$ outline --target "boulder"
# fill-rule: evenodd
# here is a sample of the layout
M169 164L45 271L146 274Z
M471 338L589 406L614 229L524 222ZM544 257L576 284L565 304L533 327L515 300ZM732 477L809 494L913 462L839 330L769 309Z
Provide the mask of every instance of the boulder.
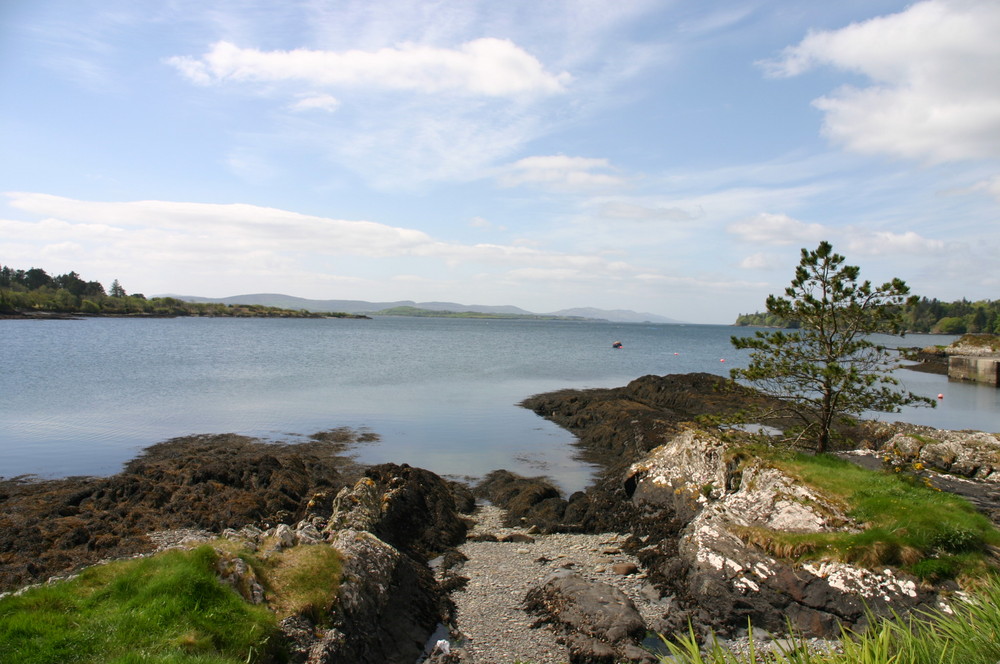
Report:
M242 558L230 552L215 549L218 556L215 566L217 578L221 581L235 590L248 602L256 605L263 604L265 599L264 589L258 580L254 571Z
M559 490L549 481L543 477L527 478L519 476L506 470L497 470L489 473L474 489L475 496L486 499L505 510L504 524L509 527L516 527L530 524L536 526L542 532L552 532L560 530L564 519L567 503L561 496Z
M621 659L621 648L627 644L635 644L645 636L647 627L633 602L620 590L611 585L587 579L573 572L561 571L551 575L539 585L528 591L524 601L526 612L539 616L538 625L547 623L553 626L570 649L571 662L615 662Z
M643 459L635 463L626 471L625 486L635 504L670 505L677 513L690 517L697 513L713 494L718 495L725 490L732 474L725 458L726 447L716 436L697 430L686 430L671 439L668 443L655 448Z
M658 561L660 578L689 609L669 616L660 629L685 630L687 620L726 633L746 628L748 619L756 628L782 632L789 623L806 636L837 636L841 627L864 625L867 607L881 615L891 609L903 615L915 607L932 603L936 595L919 587L914 579L887 569L877 572L838 563L798 564L787 562L798 556L796 551L781 552L780 560L756 545L758 534L770 531L816 533L858 528L837 504L781 472L754 459L744 459L741 467L727 460L719 439L706 431L686 431L631 468L626 480L634 486L633 497L651 496L658 501L671 494L679 505L694 514L681 534L675 553ZM712 490L706 490L707 479L712 481Z
M336 662L353 662L359 664L412 664L422 653L426 642L441 619L442 598L428 567L417 562L369 532L350 530L337 532L331 543L341 554L343 564L339 592L330 611L332 626L323 630L303 624L302 616L290 622L286 640L293 644L293 660L312 664L332 664Z
M941 430L919 425L906 425L898 423L894 426L901 429L877 450L884 460L890 464L921 464L936 471L993 483L1000 483L1000 434L972 431L961 431Z
M459 513L452 485L432 472L406 465L384 464L367 469L364 477L350 487L346 487L339 492L333 502L332 512L325 530L329 536L343 529L367 531L408 554L427 559L458 544L464 539L468 526Z

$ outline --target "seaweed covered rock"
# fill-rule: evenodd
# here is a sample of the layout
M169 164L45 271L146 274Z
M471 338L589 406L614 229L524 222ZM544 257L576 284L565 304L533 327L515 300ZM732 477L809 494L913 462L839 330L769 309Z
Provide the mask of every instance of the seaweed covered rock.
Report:
M295 444L270 443L231 434L195 436L171 440L148 448L141 456L127 464L122 472L106 478L72 478L38 481L22 478L0 482L0 590L15 588L106 559L152 550L155 545L146 535L151 531L191 528L219 531L255 523L268 528L279 523L294 523L308 514L313 496L334 493L359 475L359 469L341 454L356 436L347 429L321 433L311 441Z
M506 470L497 470L489 473L474 489L474 494L506 510L505 525L511 527L526 525L533 525L545 532L553 532L561 529L568 503L562 497L558 488L545 478L540 477L528 478L517 475Z
M703 415L718 415L734 412L753 405L771 403L759 393L737 385L722 377L705 373L648 375L636 379L623 387L606 389L562 390L533 396L523 401L521 405L567 429L579 438L578 444L585 459L611 469L619 469L637 460L683 429L685 423Z

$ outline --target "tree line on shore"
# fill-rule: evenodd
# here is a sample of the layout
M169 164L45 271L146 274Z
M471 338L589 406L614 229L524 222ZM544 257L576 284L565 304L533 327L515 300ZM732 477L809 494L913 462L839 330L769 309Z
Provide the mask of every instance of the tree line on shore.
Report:
M169 297L148 298L140 293L128 294L116 278L107 290L99 281L85 281L74 271L52 277L42 268L20 269L0 265L0 314L14 314L43 311L65 314L102 315L268 317L356 317L350 314L311 312L258 305L229 305L221 303L192 303Z
M924 297L900 306L901 318L906 332L911 333L949 334L988 333L1000 334L1000 300L984 300L972 302L965 299L948 303ZM747 314L739 314L734 325L741 326L768 327L796 329L801 325L795 320L786 320L770 312L758 312Z

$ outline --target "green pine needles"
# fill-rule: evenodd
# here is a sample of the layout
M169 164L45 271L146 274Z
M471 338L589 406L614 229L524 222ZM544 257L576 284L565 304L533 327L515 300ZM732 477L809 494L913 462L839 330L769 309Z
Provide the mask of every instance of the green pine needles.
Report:
M800 321L800 329L792 331L759 331L752 337L732 337L735 348L751 350L749 367L731 370L731 378L745 381L767 395L781 401L787 413L798 420L804 437L821 453L829 449L833 427L839 422L849 423L865 411L896 412L904 405L937 405L931 399L900 390L891 372L897 365L893 354L870 340L870 334L887 331L902 335L901 305L913 299L906 284L899 278L875 287L869 281L859 282L860 267L844 265L845 258L833 252L832 245L824 241L813 251L802 249L800 262L785 297L768 296L767 312L781 319Z

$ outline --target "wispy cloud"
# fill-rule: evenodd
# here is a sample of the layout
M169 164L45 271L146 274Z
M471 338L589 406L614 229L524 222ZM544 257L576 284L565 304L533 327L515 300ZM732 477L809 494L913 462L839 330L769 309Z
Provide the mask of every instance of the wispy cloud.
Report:
M867 232L862 230L848 235L848 248L851 252L864 255L900 255L927 254L941 252L945 249L946 243L941 240L925 238L914 232L897 233L886 231Z
M341 105L339 100L333 96L328 94L308 93L302 93L297 96L297 100L288 107L294 111L319 111L332 112L336 111Z
M757 270L767 270L784 266L783 258L774 254L758 252L744 258L739 264L741 268Z
M612 167L607 159L554 155L550 156L535 156L521 159L502 170L499 176L500 183L505 186L531 185L559 190L580 191L618 187L625 184L625 179L608 172Z
M633 221L653 221L682 222L691 221L698 218L704 214L704 210L697 208L693 210L682 207L654 203L646 204L625 200L613 200L598 204L597 209L600 216L614 220Z
M371 51L351 50L342 52L301 49L286 51L264 51L254 48L244 48L225 41L217 42L201 57L173 56L167 61L192 82L203 85L232 81L254 83L288 81L303 82L311 86L379 88L429 94L449 92L496 97L560 93L572 78L568 72L551 73L534 57L509 40L492 38L482 38L467 42L453 49L414 44Z
M35 193L7 193L10 206L43 218L39 222L0 221L0 227L9 238L31 237L47 246L54 242L72 241L79 245L119 247L123 256L130 251L147 258L163 254L169 246L183 255L197 245L199 255L215 253L217 262L224 262L236 248L241 255L249 253L291 260L294 256L308 254L370 258L423 258L459 265L465 263L523 266L603 272L620 271L622 264L591 255L543 250L526 246L479 243L465 244L441 241L419 230L366 221L327 218L244 204L215 204L157 201L108 202L86 201Z
M761 213L749 219L731 224L727 227L727 231L741 237L744 241L770 245L789 245L804 242L808 243L817 242L830 234L830 230L819 224L802 222L783 214Z

